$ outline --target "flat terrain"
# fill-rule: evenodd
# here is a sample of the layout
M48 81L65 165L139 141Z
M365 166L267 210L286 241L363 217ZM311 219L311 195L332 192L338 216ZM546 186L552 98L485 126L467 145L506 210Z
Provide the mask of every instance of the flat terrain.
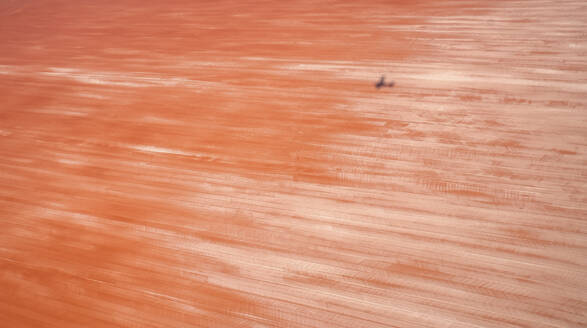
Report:
M349 1L130 1L0 0L0 327L396 327L400 328L543 327L587 327L587 4L583 1ZM383 74L396 86L377 89L373 86Z

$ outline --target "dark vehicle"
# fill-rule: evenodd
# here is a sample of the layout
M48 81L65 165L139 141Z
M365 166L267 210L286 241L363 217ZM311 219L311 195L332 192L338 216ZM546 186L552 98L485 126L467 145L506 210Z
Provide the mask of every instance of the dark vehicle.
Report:
M381 76L380 80L375 84L375 86L378 90L379 89L382 87L393 87L395 83L393 82L395 81L388 82L390 83L385 83L385 76Z

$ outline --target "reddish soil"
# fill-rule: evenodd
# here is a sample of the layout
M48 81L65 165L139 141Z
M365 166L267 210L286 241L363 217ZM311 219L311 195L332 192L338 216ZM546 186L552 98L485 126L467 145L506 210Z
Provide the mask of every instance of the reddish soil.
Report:
M587 8L583 1L319 1L107 1L0 1L0 320L5 327L481 327L586 327L587 321ZM373 86L383 74L396 85L377 89Z

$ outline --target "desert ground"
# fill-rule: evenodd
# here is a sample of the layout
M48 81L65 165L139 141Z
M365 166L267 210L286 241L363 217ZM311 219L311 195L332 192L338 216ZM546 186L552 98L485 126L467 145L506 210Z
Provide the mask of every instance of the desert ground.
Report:
M117 1L1 0L0 11L0 327L373 327L422 328L587 327L587 4L581 0L469 1L366 1L332 0L253 1L121 0ZM382 76L395 86L374 87Z

